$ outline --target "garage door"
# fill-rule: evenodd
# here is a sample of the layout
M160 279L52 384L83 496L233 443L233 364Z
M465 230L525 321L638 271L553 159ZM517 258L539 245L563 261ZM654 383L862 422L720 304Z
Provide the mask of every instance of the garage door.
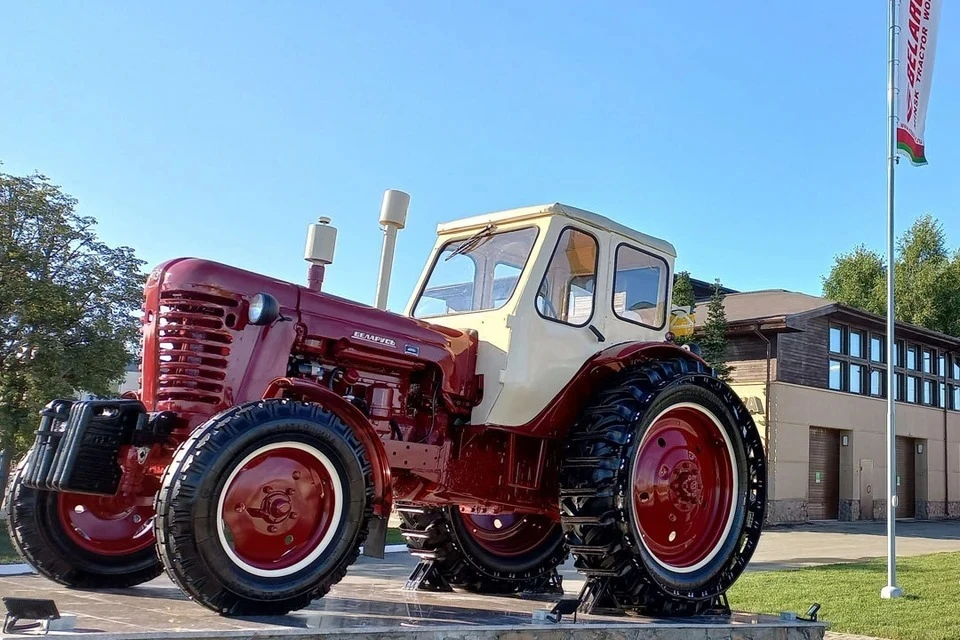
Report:
M839 499L839 479L840 433L835 430L811 427L809 442L809 471L807 511L809 520L838 519Z
M899 505L896 512L897 518L913 518L915 514L915 451L913 438L897 437L896 442L897 493Z

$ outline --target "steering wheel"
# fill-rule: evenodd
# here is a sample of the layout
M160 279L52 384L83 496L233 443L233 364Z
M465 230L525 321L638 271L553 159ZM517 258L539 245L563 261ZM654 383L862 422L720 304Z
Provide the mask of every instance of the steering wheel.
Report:
M559 315L549 298L546 296L541 288L537 295L537 300L538 302L542 301L543 305L542 313L548 317L555 319L559 319Z

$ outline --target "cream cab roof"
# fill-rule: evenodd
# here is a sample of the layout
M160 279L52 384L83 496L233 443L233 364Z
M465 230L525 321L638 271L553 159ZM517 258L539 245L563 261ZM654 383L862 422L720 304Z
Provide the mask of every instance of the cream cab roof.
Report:
M496 224L549 216L563 216L598 229L619 234L638 243L672 256L676 258L676 249L671 243L635 230L598 214L560 203L553 203L489 213L439 224L436 233L443 235L476 228L482 228L491 223Z

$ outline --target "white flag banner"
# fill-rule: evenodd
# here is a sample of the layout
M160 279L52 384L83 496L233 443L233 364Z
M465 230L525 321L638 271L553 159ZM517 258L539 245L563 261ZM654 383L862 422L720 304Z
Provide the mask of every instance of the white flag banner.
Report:
M913 165L927 165L924 144L924 128L933 74L937 34L942 0L900 0L898 55L899 65L899 85L897 148L909 158Z

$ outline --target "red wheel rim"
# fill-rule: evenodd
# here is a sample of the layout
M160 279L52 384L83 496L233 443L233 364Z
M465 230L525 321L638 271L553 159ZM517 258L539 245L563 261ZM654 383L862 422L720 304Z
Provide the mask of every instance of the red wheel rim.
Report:
M461 514L464 527L471 540L484 550L501 557L514 557L528 554L537 548L552 535L556 523L546 516L521 513L504 513L496 515L474 514Z
M315 448L297 442L287 442L264 446L251 453L234 468L221 491L218 506L221 521L218 533L224 549L233 562L250 573L262 576L279 576L292 574L313 562L330 544L342 514L343 504L343 486L338 473L327 456Z
M701 406L685 403L673 406L657 417L646 433L638 449L632 475L632 501L636 527L643 545L661 566L677 572L693 572L712 560L725 540L732 524L736 496L738 492L738 476L731 442L715 416Z
M95 554L109 556L121 556L135 553L151 546L154 541L152 522L154 511L150 506L136 506L121 498L69 493L57 493L57 508L65 533L72 542L81 548Z

